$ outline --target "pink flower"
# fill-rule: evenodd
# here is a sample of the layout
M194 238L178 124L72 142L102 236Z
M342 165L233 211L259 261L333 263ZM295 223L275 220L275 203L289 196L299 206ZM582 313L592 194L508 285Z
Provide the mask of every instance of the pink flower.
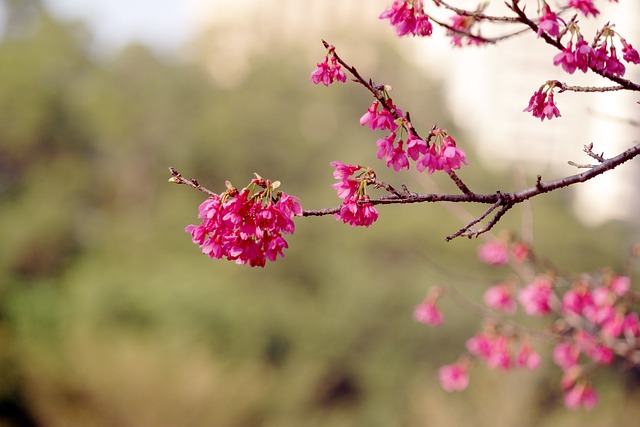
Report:
M593 299L589 288L583 285L579 285L571 289L565 293L562 299L562 307L565 312L582 315L585 308L589 307L593 305Z
M490 357L493 352L493 341L491 337L485 333L481 332L473 337L469 338L466 343L466 347L469 352L474 355L486 360Z
M573 410L578 409L582 407L587 410L593 409L598 401L598 396L593 387L589 383L581 382L576 384L565 392L564 401L566 407Z
M625 75L626 69L623 63L619 60L617 56L616 49L612 44L609 50L610 53L607 59L605 67L602 74L621 77Z
M361 226L368 227L376 221L378 217L378 213L371 203L366 203L369 199L367 195L360 197L353 197L350 199L344 201L339 212L334 215L337 220L342 220L343 222L352 226ZM359 201L365 201L363 203Z
M574 54L575 63L576 67L584 73L586 73L589 67L589 59L593 56L594 52L590 45L585 41L582 35L578 35L578 39L576 43Z
M541 119L543 121L545 117L550 120L555 117L560 117L561 115L558 108L554 102L554 96L553 92L550 92L547 98L547 101L543 108Z
M395 119L392 113L386 109L381 109L378 113L377 117L373 120L370 126L372 129L391 130L393 133L399 126L395 123ZM390 99L388 101L391 107L394 107ZM400 109L395 111L400 115L401 115Z
M620 38L623 45L622 51L623 53L623 59L627 62L635 64L640 64L640 55L637 50L632 47L624 38Z
M416 167L419 172L423 172L423 171L428 169L428 173L431 174L437 170L441 169L439 162L439 157L436 155L434 146L432 144L418 161L416 164Z
M426 143L421 139L412 134L411 134L407 141L407 151L406 149L408 155L412 160L417 161L421 154L426 154L428 150Z
M516 242L512 244L511 249L514 259L518 262L524 262L529 256L529 248L525 243L521 242Z
M337 62L337 59L333 55L331 59L332 64L331 71L332 75L331 76L333 80L336 80L345 83L346 81L346 75L342 69L341 65Z
M443 366L438 370L438 375L441 386L446 392L458 391L462 391L466 389L469 383L468 366L464 363L459 362Z
M318 63L316 69L311 74L310 79L315 84L323 83L326 87L337 80L342 82L346 82L346 74L342 71L341 66L337 61L335 57L329 54L324 59L322 62ZM329 64L329 56L331 56L331 64Z
M640 323L639 316L637 312L633 312L626 315L623 324L623 331L626 337L631 338L640 338Z
M403 0L395 0L393 4L380 15L378 19L389 19L390 24L394 27L397 35L401 37L407 34L422 36L429 36L432 32L432 25L424 12L421 0L414 0L410 2Z
M568 6L576 9L583 13L584 17L588 17L590 13L595 18L599 13L598 9L596 9L593 3L593 0L570 0Z
M457 147L455 140L451 136L447 135L440 147L439 155L442 162L442 170L448 173L452 170L460 169L462 164L467 165L465 152Z
M614 293L618 296L623 296L629 291L631 282L629 276L615 276L610 282L609 286Z
M394 148L392 152L390 157L387 157L387 167L393 167L394 171L398 172L404 168L409 169L409 161L404 150L402 145L404 141L400 140L398 142L398 146Z
M215 195L200 204L198 217L204 221L199 225L189 225L185 229L192 237L193 242L201 247L203 253L215 259L225 258L238 264L264 267L267 260L275 261L278 255L284 257L283 250L289 246L282 235L294 233L295 227L291 217L303 214L297 198L284 193L279 193L279 197L274 201L271 191L277 187L259 177L250 183L251 191L248 187L238 192L235 188L231 188L221 195ZM264 187L265 191L257 190Z
M427 297L421 304L416 307L413 313L413 316L415 320L421 323L432 326L438 326L442 324L444 320L444 316L436 304L437 302L437 298L431 298Z
M491 353L486 360L488 366L492 368L499 368L505 370L509 369L512 365L511 354L508 343L507 337L503 336L497 336L492 340Z
M508 252L507 245L503 242L499 240L493 240L483 244L479 247L478 252L478 256L482 262L491 265L497 266L504 265L508 263Z
M376 99L360 119L360 125L363 126L368 125L372 129L376 130L373 126L374 121L377 116L377 111L379 103Z
M484 302L490 307L496 310L502 311L511 315L516 312L517 306L515 301L512 295L511 288L508 284L503 283L494 286L488 289L484 294Z
M543 87L540 87L532 96L529 101L528 106L522 111L527 112L531 112L533 116L539 118L544 119L543 108L544 110L547 94L543 91Z
M539 355L528 343L524 343L520 348L516 356L516 366L522 368L526 368L530 370L535 370L539 367L541 359Z
M576 366L577 366L580 354L580 350L575 346L567 342L563 342L558 344L554 347L552 355L554 363L566 371Z
M601 329L602 336L609 338L617 338L621 335L624 328L625 316L621 313L617 313L605 321L602 325L602 331Z
M544 5L542 12L538 25L538 30L537 34L539 36L544 32L553 37L558 37L560 32L559 27L558 19L555 13L551 11L548 5Z
M608 58L608 52L607 45L608 44L604 43L594 50L593 51L590 60L590 65L595 69L599 71L604 71Z
M519 294L518 299L527 314L533 316L542 316L548 314L551 310L550 304L552 293L552 284L547 278L541 277L521 290Z
M573 47L572 41L569 41L567 45L564 50L554 56L553 60L553 64L556 66L561 65L564 71L570 74L574 73L577 67L576 59L575 54L572 49Z
M388 161L388 165L390 160L394 154L395 133L391 133L391 134L384 138L379 139L376 143L378 147L377 156L378 159L384 159Z

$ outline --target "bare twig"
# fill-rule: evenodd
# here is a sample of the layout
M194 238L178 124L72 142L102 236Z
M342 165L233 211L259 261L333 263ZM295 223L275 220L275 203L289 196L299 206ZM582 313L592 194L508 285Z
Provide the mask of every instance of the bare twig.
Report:
M200 185L197 180L193 179L187 179L182 176L175 168L169 166L169 170L172 176L168 181L177 184L182 184L187 185L200 191L206 194L211 197L216 196L217 194Z

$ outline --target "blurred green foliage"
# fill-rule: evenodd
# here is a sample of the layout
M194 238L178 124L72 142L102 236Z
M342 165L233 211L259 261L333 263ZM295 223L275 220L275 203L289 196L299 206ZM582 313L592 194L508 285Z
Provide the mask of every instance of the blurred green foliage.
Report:
M218 192L229 178L237 187L248 183L254 172L283 182L283 190L299 196L307 209L336 205L329 162L335 160L372 165L383 179L420 190L432 182L410 174L400 178L388 173L375 157L374 136L356 123L371 101L355 84L323 89L309 84L310 64L299 60L307 54L285 45L251 58L251 72L234 90L215 86L202 62L161 57L142 46L131 46L112 58L94 59L83 26L57 22L34 5L0 42L0 317L0 426L23 426L423 426L632 425L639 415L637 382L625 382L613 369L600 377L604 403L590 415L564 411L554 381L559 373L548 363L540 374L475 371L469 392L450 396L439 389L434 376L437 366L454 361L481 321L445 300L447 326L433 331L411 321L411 312L432 284L447 283L468 296L479 295L488 284L507 273L480 266L475 259L476 242L461 240L445 243L443 237L460 227L461 221L442 205L382 207L380 221L367 230L349 228L329 217L299 219L286 258L261 270L205 259L182 229L195 219L202 194L167 183L169 165ZM631 237L622 223L599 230L584 230L566 213L566 194L553 194L534 203L536 238L542 253L569 269L620 268ZM441 107L439 87L410 66L390 46L378 45L384 53L365 73L372 76L396 75L397 103L412 111L414 121L454 128ZM469 148L471 165L460 174L479 191L490 191L510 180L479 169ZM498 227L519 228L517 208Z

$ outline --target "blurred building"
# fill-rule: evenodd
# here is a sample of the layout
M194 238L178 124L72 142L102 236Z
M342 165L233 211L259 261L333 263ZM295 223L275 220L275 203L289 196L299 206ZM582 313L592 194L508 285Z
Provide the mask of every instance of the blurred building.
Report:
M566 162L593 163L582 151L584 145L593 142L595 151L610 157L633 144L640 131L627 123L637 116L637 97L615 92L582 94L566 93L555 95L563 118L542 122L523 112L532 93L547 80L557 79L572 85L612 85L597 76L584 75L579 71L570 76L551 62L556 50L528 33L492 46L452 49L440 29L429 39L405 39L403 45L409 59L423 66L432 74L438 77L446 88L449 106L458 124L468 132L468 138L478 144L482 159L488 166L503 170L521 164L532 174L542 174L544 181L582 172ZM216 30L215 46L209 46L215 53L210 68L213 76L222 84L234 85L241 81L249 66L248 61L252 51L268 49L272 45L282 43L299 43L310 47L309 61L317 57L316 44L320 39L344 30L394 37L392 29L376 18L392 1L290 0L202 1L199 26ZM572 193L575 212L583 222L594 225L609 219L631 219L640 204L634 190L640 179L638 167L631 163L574 188ZM579 17L582 30L587 40L591 40L597 29L608 20L615 22L617 30L636 46L640 48L640 31L635 22L640 10L640 2L609 3L602 1L597 4L602 13L598 19ZM364 52L355 64L366 68L366 52L376 48L365 43L357 47ZM497 35L511 32L513 28L484 28L484 35ZM505 14L503 2L493 2L486 13ZM626 78L638 80L638 68L628 64Z
M549 180L583 171L568 165L567 160L582 164L595 162L582 152L583 145L594 142L594 151L611 157L638 142L639 129L629 125L628 120L638 118L638 95L619 92L577 94L567 92L556 95L556 102L562 114L561 118L542 122L523 111L534 91L547 80L556 79L571 85L594 86L613 86L611 82L594 75L586 75L577 70L572 76L552 64L552 57L557 53L556 49L528 34L502 42L498 45L478 48L451 49L445 40L434 40L433 44L420 46L417 51L424 55L422 61L430 71L439 75L447 89L449 105L459 124L469 132L471 138L478 143L483 160L493 168L510 168L513 164L524 165L531 174L542 174L544 180ZM585 223L595 225L609 219L634 219L640 204L636 189L640 181L640 169L632 162L573 188L573 205L577 216ZM596 2L602 13L597 19L579 17L579 23L586 40L592 40L598 28L608 21L615 23L615 29L635 46L640 47L640 30L637 25L637 18L640 14L640 2L623 2L617 5L602 1ZM627 63L626 78L639 82L640 68ZM499 14L505 10L499 2L493 2L488 13ZM493 29L492 35L507 34L510 28Z

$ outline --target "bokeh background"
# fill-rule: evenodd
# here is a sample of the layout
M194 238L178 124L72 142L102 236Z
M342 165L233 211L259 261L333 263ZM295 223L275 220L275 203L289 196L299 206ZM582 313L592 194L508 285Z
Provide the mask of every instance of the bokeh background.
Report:
M223 191L225 179L241 187L256 173L283 183L282 190L298 196L307 210L337 205L330 160L372 165L383 180L419 191L452 188L446 179L391 174L375 157L375 135L357 123L371 101L356 85L312 86L308 75L324 54L320 39L326 38L365 75L394 86L394 98L425 132L434 122L449 130L468 153L470 165L459 174L478 192L517 189L533 179L517 162L494 168L479 155L475 137L450 111L444 77L421 66L419 41L398 40L386 23L376 20L386 2L239 2L231 14L228 2L96 2L2 0L0 62L0 426L186 427L191 426L258 427L319 426L589 426L638 425L640 384L637 373L612 366L595 374L602 403L589 413L566 411L558 389L559 371L546 357L539 373L504 373L475 368L468 391L456 395L443 392L437 383L437 367L455 360L483 320L445 299L442 303L448 323L436 330L413 322L410 314L432 284L445 284L472 298L510 271L482 266L475 257L479 241L443 241L482 207L462 211L439 205L387 206L371 229L352 229L328 217L299 219L285 258L260 270L203 257L183 229L195 220L202 193L167 183L169 165L216 191ZM639 232L634 216L587 225L576 219L570 190L545 196L509 213L495 231L513 230L533 237L536 251L568 271L592 271L608 266L620 272ZM560 176L552 163L536 161L534 170L550 178ZM585 141L567 141L578 154Z

